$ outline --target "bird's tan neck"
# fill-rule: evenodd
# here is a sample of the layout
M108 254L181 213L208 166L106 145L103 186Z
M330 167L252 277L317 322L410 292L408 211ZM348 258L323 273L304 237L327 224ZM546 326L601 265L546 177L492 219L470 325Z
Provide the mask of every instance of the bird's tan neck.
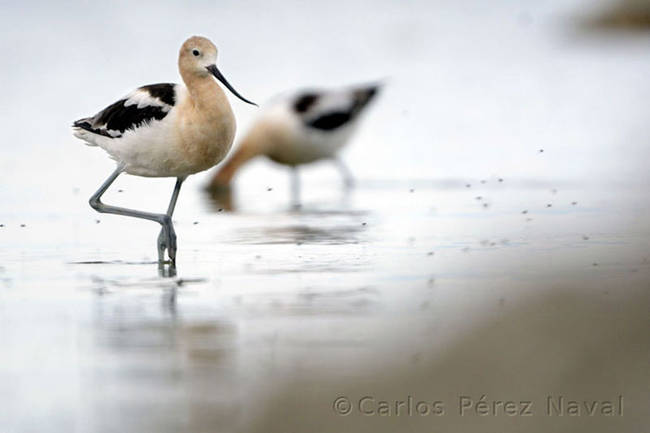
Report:
M200 76L192 74L189 77L183 76L190 97L189 99L196 110L205 116L216 118L222 117L230 115L232 111L226 95L212 76L206 75Z
M184 150L186 159L201 170L209 168L223 159L231 147L236 129L235 118L225 93L211 76L184 77L188 94L178 108L178 118L180 137L180 142Z

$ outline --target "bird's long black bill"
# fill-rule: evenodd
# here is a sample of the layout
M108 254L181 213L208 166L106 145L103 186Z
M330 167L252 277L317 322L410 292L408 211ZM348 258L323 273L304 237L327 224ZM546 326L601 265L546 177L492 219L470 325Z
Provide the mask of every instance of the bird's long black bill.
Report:
M216 65L211 65L206 68L211 73L229 90L237 97L243 101L252 105L258 106L253 102L248 100L242 96L235 90L221 73L218 69Z

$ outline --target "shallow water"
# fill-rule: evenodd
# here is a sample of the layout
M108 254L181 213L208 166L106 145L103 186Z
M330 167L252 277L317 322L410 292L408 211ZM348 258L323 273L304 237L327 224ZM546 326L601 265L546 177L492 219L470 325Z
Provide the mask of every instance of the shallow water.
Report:
M241 188L233 193L234 211L225 211L202 191L189 186L181 197L176 224L180 248L175 277L160 277L154 258L156 225L120 217L97 215L97 221L73 213L39 218L8 219L0 230L4 245L13 246L1 252L0 339L4 350L0 363L0 395L5 411L0 421L7 431L128 431L285 431L287 418L294 431L311 431L315 426L302 422L311 411L329 429L346 428L343 419L356 431L383 427L333 415L330 400L358 385L363 394L383 383L397 398L422 389L391 382L402 375L403 362L412 363L425 382L430 362L446 358L458 342L497 321L526 328L533 319L509 316L529 307L548 325L562 321L584 327L582 309L597 304L622 330L648 324L647 316L633 309L619 316L630 297L646 305L650 278L650 224L646 218L650 204L642 191L583 185L538 185L498 178L470 181L360 182L354 190L344 191L333 178L330 183L305 182L303 209L290 208L286 186ZM641 398L637 387L623 380L599 394L601 399L624 392L630 405L628 416L641 414L635 406ZM561 374L537 371L548 378L528 388L527 395L537 398L565 386ZM558 334L548 348L577 344L591 333ZM536 311L547 297L573 298L573 311L555 307ZM429 391L436 395L467 391L434 381ZM131 188L115 194L106 202L125 201L139 192L134 179ZM286 393L304 395L304 405L286 404L276 413ZM597 360L610 350L596 337L589 349ZM645 332L642 341L627 334L623 350L648 345ZM388 368L367 387L367 377L382 367ZM570 364L576 352L567 348L559 356ZM637 425L628 417L604 426ZM588 328L601 334L606 325L596 320ZM539 338L532 333L504 351ZM577 399L592 396L576 384ZM590 427L578 418L569 428ZM499 398L520 398L518 389ZM434 421L449 426L450 416ZM72 191L70 201L84 200Z

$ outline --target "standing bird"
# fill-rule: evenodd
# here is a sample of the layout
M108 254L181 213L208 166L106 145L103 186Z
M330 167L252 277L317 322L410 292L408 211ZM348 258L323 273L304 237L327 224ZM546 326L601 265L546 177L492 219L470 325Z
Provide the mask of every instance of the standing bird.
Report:
M179 72L185 85L166 83L142 86L93 116L77 120L73 125L74 135L89 145L102 147L117 163L117 168L89 200L90 205L99 212L135 217L158 222L162 227L158 239L158 260L163 263L166 249L171 263L175 264L177 245L172 216L181 186L187 176L207 169L220 162L231 148L236 128L235 118L225 93L213 78L218 80L237 97L250 104L256 105L242 97L227 81L216 66L217 49L211 41L203 37L193 36L184 42L180 49L178 61ZM101 202L102 196L119 175L124 172L133 175L148 177L176 177L177 181L166 214L158 214L139 211L108 205Z
M376 85L330 90L308 90L295 93L271 103L258 118L226 162L213 177L207 188L214 191L227 188L237 170L244 164L256 156L263 155L278 163L291 167L292 179L292 192L294 203L298 202L299 191L298 166L324 159L335 159L342 174L346 186L351 186L352 178L348 169L337 156L338 152L347 142L356 128L360 115L375 96L380 88Z

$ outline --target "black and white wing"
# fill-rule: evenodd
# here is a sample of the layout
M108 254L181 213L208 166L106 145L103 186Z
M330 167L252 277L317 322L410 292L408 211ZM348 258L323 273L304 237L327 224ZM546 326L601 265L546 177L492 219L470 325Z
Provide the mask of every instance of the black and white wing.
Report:
M325 132L336 130L352 123L357 117L357 116L376 94L378 90L378 86L370 86L368 87L357 88L341 92L305 92L300 94L295 98L292 106L294 113L302 119L304 125L310 128Z
M141 87L132 92L125 97L110 105L92 117L85 118L75 121L73 126L95 134L111 138L120 138L126 130L134 130L146 124L164 119L175 104L177 85L172 83L161 83Z

